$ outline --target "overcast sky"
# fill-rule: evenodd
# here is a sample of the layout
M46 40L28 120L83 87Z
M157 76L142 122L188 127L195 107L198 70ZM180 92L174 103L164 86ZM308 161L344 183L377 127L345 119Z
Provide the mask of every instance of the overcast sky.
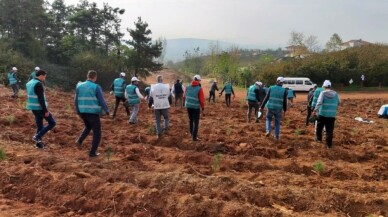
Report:
M343 40L362 39L373 43L378 42L388 43L388 0L108 0L89 0L89 2L96 2L100 8L106 1L110 6L123 8L127 11L122 17L122 28L134 28L134 23L140 15L148 23L155 39L162 36L168 39L183 38L196 38L226 41L235 43L254 44L274 48L287 46L291 31L302 32L307 36L316 35L322 47L333 33L338 33ZM64 0L66 5L77 4L79 0Z

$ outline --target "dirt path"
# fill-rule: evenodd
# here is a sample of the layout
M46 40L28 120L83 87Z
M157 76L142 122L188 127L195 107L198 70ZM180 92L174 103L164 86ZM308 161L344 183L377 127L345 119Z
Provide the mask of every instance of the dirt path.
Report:
M88 159L87 154L90 147L91 136L86 140L83 148L77 150L74 141L84 127L72 108L72 94L49 89L47 93L48 100L58 126L44 137L49 147L42 151L34 148L31 139L35 129L33 115L24 109L25 95L15 101L8 98L10 90L0 86L0 99L2 103L0 110L0 145L7 153L7 161L0 161L0 216L174 216L369 216L388 216L388 121L375 117L380 105L388 103L388 93L340 93L343 104L339 109L339 115L336 124L333 150L327 150L322 144L314 142L314 127L305 127L303 114L305 94L298 94L295 107L291 108L283 120L280 139L277 143L272 137L265 137L264 118L258 123L248 124L246 120L245 90L238 90L230 108L225 107L223 100L217 98L217 103L206 104L206 116L201 117L199 132L200 142L192 142L189 136L186 110L174 107L170 109L170 131L159 140L155 135L153 112L142 102L138 125L128 125L122 106L118 112L116 121L106 117L102 119L103 139L99 149L101 156L96 159ZM355 115L374 120L375 124L364 124L354 120ZM172 83L176 78L173 72L169 71L165 74L165 80ZM209 81L205 79L202 83L207 97ZM114 98L106 95L111 106Z

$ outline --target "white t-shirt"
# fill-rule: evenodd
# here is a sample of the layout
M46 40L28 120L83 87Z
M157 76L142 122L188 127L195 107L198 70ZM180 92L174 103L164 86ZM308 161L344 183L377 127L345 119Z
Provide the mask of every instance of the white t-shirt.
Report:
M169 103L168 98L170 95L170 89L169 84L158 83L156 84L152 84L151 87L150 95L153 99L154 105L154 109L163 109L170 108L170 104Z

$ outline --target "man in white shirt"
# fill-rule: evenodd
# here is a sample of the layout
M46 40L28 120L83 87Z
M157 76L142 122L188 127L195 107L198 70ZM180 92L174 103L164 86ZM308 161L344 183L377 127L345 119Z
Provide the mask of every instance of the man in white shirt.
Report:
M157 84L153 84L151 85L151 89L150 96L152 97L154 105L154 111L156 123L156 129L157 137L160 138L163 133L169 130L169 111L170 105L168 99L170 95L169 84L163 84L163 78L160 74L157 77ZM161 125L161 116L163 116L164 120L164 127L162 130Z

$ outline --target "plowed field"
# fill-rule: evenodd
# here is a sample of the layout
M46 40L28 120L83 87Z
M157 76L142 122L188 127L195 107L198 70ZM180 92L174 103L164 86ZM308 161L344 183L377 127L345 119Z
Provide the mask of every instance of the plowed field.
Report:
M323 144L314 142L314 126L306 127L304 122L305 114L301 112L305 107L306 94L297 94L295 106L288 111L282 122L280 140L276 141L271 137L265 137L265 120L261 119L259 123L247 123L246 116L247 107L244 100L245 91L238 91L231 107L227 108L219 97L216 103L206 103L205 116L201 116L199 132L200 141L191 141L186 110L174 107L170 109L170 131L160 139L156 138L153 112L142 102L139 117L139 124L129 126L123 107L119 107L117 118L113 120L108 117L102 118L103 138L98 151L102 154L97 158L90 159L87 154L90 147L91 135L87 139L81 149L77 148L74 142L83 128L83 124L73 110L73 94L51 89L46 90L50 108L57 122L57 126L43 138L48 147L43 150L36 149L31 139L36 129L32 113L25 110L25 91L18 100L9 99L10 89L0 87L1 96L0 119L0 146L6 153L7 159L0 162L0 217L19 216L173 216L237 216L388 216L388 120L378 119L376 114L381 105L388 103L388 93L339 93L343 103L340 108L335 128L333 149L327 150ZM353 120L358 116L372 120L374 124L366 124ZM170 83L176 78L172 72L163 72ZM106 98L112 109L114 98L107 94ZM209 84L205 79L203 85L207 97Z

